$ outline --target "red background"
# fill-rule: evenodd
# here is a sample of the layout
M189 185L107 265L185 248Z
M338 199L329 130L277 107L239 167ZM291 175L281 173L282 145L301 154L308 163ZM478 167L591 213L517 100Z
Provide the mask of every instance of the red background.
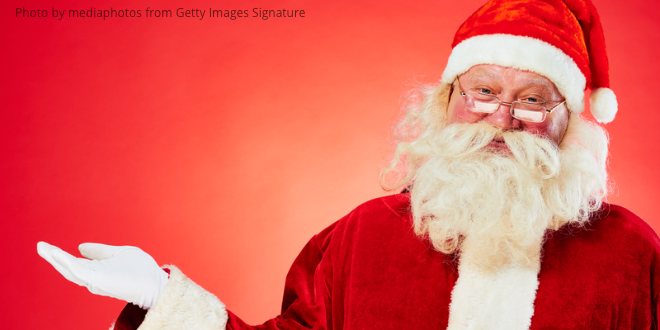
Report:
M456 27L483 1L367 1L169 1L151 2L140 0L104 3L79 1L5 1L2 6L3 101L0 135L0 214L2 218L3 294L0 325L7 329L107 328L124 304L118 300L96 296L64 279L36 254L36 242L42 239L74 253L79 243L88 241L141 246L161 263L175 263L192 279L220 297L228 307L250 322L259 323L278 313L286 268L309 237L366 200L383 195L376 178L392 147L390 129L399 112L400 97L412 80L435 81L441 76ZM656 0L595 0L604 24L611 66L612 87L619 98L620 111L614 122L606 126L612 137L610 167L614 185L609 201L627 206L660 230L660 220L653 211L660 198L659 151L656 130L660 123L657 94L660 12ZM281 8L306 10L304 19L261 19L129 18L16 18L15 9L77 9L143 9L147 7L174 10L180 8L221 9Z

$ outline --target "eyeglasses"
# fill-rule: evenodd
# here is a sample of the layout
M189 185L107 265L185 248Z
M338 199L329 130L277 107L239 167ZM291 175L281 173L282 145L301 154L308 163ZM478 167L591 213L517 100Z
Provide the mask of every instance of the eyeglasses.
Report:
M559 103L550 109L544 106L545 101L535 102L520 101L506 102L502 101L494 95L486 94L474 91L463 92L459 82L460 93L464 98L465 107L473 112L490 114L495 113L502 104L509 106L511 116L519 120L527 122L540 123L546 119L548 113L550 113L565 102L565 100Z

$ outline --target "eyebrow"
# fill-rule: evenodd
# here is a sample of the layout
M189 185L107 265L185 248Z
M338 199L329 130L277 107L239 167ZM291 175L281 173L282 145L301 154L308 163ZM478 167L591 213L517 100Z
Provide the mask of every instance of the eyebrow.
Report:
M552 82L549 81L549 79L541 77L537 77L533 78L529 78L524 80L525 85L540 85L545 87L549 90L553 90L557 86L553 86ZM501 77L499 74L493 72L487 71L483 71L477 70L477 77L474 81L480 81L484 78L497 79Z

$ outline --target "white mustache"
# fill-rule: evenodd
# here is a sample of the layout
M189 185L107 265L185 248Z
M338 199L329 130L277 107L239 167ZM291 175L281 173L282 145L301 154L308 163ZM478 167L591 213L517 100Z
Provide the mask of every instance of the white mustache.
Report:
M474 154L489 152L485 147L493 141L504 141L513 157L527 168L532 169L537 169L544 179L557 175L560 162L558 148L553 141L524 131L512 130L504 130L486 123L459 123L450 125L443 129L434 141L433 151L437 154L441 154L452 158L463 157Z

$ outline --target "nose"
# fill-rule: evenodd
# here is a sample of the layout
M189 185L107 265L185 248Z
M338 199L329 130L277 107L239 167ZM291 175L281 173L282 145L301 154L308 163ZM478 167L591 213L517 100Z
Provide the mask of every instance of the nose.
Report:
M512 104L507 102L501 102L497 110L493 113L486 116L483 120L489 123L494 126L498 127L504 130L511 129L519 129L521 126L521 121L511 116L511 108Z

